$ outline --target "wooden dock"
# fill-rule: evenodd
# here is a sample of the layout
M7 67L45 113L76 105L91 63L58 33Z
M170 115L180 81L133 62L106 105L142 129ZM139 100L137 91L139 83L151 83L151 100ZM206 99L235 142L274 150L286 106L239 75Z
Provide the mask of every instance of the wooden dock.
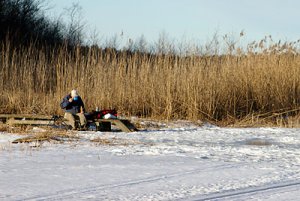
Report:
M67 125L67 120L60 116L39 115L21 114L0 114L0 121L7 124L11 126L14 125L35 125L46 126L63 125ZM88 124L95 124L97 132L98 131L111 131L111 125L115 125L116 127L120 129L124 132L131 132L138 131L138 130L129 120L123 119L88 119Z

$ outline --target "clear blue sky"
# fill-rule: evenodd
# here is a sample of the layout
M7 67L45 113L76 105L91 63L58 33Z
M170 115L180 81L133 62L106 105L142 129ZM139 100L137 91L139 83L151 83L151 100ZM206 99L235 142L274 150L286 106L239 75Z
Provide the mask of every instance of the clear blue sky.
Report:
M100 35L104 38L108 38L114 35L123 33L124 37L135 39L143 34L149 42L155 41L162 32L166 32L171 39L181 40L184 38L205 41L209 39L217 31L221 34L239 34L242 29L246 32L245 40L249 41L262 39L265 35L272 35L275 40L296 40L300 39L300 1L298 0L49 0L49 5L54 7L49 11L53 16L63 12L63 8L69 7L74 3L78 3L82 8L82 15L87 25L86 27L87 31L97 29Z

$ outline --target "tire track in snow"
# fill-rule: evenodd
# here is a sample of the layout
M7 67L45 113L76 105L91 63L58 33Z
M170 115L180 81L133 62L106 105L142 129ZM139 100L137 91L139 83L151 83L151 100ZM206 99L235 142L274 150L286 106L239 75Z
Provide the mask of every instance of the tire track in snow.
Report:
M259 187L247 188L239 190L226 192L224 193L215 193L210 195L204 196L199 196L199 198L191 198L186 200L195 201L199 201L214 200L233 199L238 199L240 196L240 199L244 197L245 196L256 193L261 193L269 191L275 191L286 188L288 189L293 187L300 186L300 182L299 180L295 181L294 180L292 181L280 182L280 183L268 185L261 186Z
M106 190L120 187L124 187L128 186L137 185L145 183L150 183L155 182L161 180L169 179L184 176L199 173L214 171L221 169L229 169L239 167L245 165L243 164L249 165L246 163L240 163L238 164L218 165L210 167L204 170L201 168L188 171L183 171L171 174L163 175L152 176L144 179L138 179L130 181L127 181L119 183L111 184L96 186L89 187L81 189L71 189L55 192L55 194L48 195L42 196L38 196L27 198L22 198L22 201L31 201L36 200L40 201L53 200L61 200L67 198L71 198L75 196L85 195L94 192Z

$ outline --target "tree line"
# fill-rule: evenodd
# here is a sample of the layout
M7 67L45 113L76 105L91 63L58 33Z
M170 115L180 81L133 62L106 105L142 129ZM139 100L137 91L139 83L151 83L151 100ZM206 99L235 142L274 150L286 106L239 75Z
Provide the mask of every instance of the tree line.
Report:
M76 45L82 43L82 36L80 27L75 27L80 25L74 23L69 25L65 24L58 19L56 20L51 19L44 14L46 3L42 0L0 0L0 42L3 43L3 42L8 43L13 46L26 46L30 45L35 44L35 46L55 46L65 44L72 45ZM73 12L77 11L73 8Z

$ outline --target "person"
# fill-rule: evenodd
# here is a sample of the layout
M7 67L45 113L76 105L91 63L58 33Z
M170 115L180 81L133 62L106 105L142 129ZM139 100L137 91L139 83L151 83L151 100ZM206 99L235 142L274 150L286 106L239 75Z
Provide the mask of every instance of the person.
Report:
M77 115L78 118L79 117L80 122L79 129L82 130L86 130L86 122L87 124L86 118L84 114L85 111L84 104L81 98L78 94L77 90L73 89L70 94L66 95L63 99L60 105L62 107L61 108L65 110L65 113L64 118L68 120L68 124L73 127L71 128L74 130L78 129L76 127L75 119Z

